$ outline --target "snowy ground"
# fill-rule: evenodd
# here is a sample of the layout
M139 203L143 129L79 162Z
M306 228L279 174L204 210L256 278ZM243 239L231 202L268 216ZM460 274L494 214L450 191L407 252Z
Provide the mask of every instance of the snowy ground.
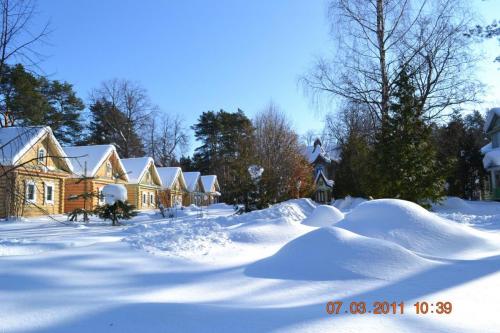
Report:
M112 227L107 222L93 221L88 225L59 223L47 218L17 222L0 222L0 332L259 332L264 331L299 332L500 332L500 203L467 202L452 198L428 212L410 203L393 200L379 200L363 203L362 199L349 198L335 203L337 209L320 207L305 199L289 201L266 210L235 216L232 207L219 204L203 210L189 208L179 212L175 219L162 219L154 213L142 213L124 226ZM325 310L327 301L344 301L347 311L350 302L396 301L405 303L405 314L346 314L328 315ZM416 315L413 305L416 301L450 301L453 305L453 313Z

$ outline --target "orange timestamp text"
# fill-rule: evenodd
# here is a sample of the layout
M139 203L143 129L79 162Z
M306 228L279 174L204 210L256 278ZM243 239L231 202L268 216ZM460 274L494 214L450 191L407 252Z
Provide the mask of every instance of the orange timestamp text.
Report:
M384 315L391 314L405 314L405 303L402 301L376 301L368 303L364 301L354 301L346 303L342 301L329 301L326 305L326 311L328 315L349 314L361 315L364 314ZM439 301L435 302L419 301L414 303L412 308L415 314L420 315L432 314L445 315L450 314L453 308L452 303L448 301Z

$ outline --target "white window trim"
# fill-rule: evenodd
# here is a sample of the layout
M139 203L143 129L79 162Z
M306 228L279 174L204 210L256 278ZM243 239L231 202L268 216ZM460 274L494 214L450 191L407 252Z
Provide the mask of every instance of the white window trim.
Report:
M101 187L98 187L96 188L97 192L98 200L98 204L101 205L105 203L104 196L102 194L102 189Z
M142 204L145 205L147 204L147 194L146 192L142 192Z
M45 164L46 154L47 156L46 151L46 149L42 147L38 149L37 154L37 163L40 164ZM43 158L40 158L40 152L42 152L43 150Z
M26 181L25 188L25 201L29 203L36 203L36 185L34 181ZM29 185L33 185L34 188L33 193L33 199L28 199L28 186L31 186Z
M53 205L54 203L54 201L55 187L53 182L45 182L44 185L44 200L46 204L50 204ZM47 200L47 187L52 187L52 200Z
M150 205L154 205L154 193L149 193Z

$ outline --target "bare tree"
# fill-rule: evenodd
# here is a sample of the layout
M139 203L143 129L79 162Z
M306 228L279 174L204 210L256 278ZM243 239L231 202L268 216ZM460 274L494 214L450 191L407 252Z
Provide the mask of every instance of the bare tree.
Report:
M476 100L479 84L471 73L476 60L470 49L471 42L464 34L467 30L472 18L461 0L332 0L329 13L332 23L332 31L337 51L334 60L319 59L311 72L303 77L302 81L307 91L318 97L324 93L342 98L354 103L365 104L369 109L374 122L387 116L395 87L402 68L406 68L417 81L417 93L420 100L421 111L428 119L441 115L443 111Z
M148 146L149 153L154 159L158 166L171 166L173 162L178 160L179 155L185 152L189 144L189 136L182 120L179 116L172 117L166 114L163 114L159 121L152 119L151 131Z
M263 196L263 200L269 202L274 202L282 200L292 193L296 192L296 184L299 179L304 183L304 190L306 182L310 187L312 183L312 170L302 154L301 148L298 140L298 136L292 127L285 115L272 102L269 106L256 116L253 122L255 129L255 143L256 161L264 170L261 182L264 188Z
M119 152L122 157L134 157L143 153L142 145L139 138L149 137L151 130L151 120L152 116L158 107L152 103L145 89L137 83L132 82L124 79L113 79L102 82L100 87L91 92L91 100L93 105L106 102L114 112L110 112L101 119L114 135L115 139L113 143L116 145Z

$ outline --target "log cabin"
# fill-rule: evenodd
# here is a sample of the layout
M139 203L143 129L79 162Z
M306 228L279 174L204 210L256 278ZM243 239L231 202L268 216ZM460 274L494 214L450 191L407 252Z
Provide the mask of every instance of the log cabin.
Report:
M0 128L0 158L1 162L0 175L0 216L4 218L9 217L26 217L53 214L60 214L64 213L65 180L71 175L73 168L71 161L67 159L64 151L55 137L50 127L38 126L30 127L10 127Z
M114 183L126 185L129 180L127 173L117 153L116 148L112 145L90 145L88 146L81 146L65 147L64 151L73 164L74 171L70 178L66 180L65 193L65 212L70 212L77 208L82 208L91 210L104 203L101 193L102 189L105 185ZM80 197L84 193L94 193L90 199L86 200Z
M127 172L129 180L126 186L128 194L128 201L138 209L142 210L147 209L155 209L158 205L158 197L162 187L162 183L156 167L152 158L150 157L142 157L140 158L130 158L121 160Z
M200 206L203 204L203 185L201 181L201 172L185 172L183 173L186 184L187 192L184 197L183 204L185 206L193 205Z
M160 203L165 207L170 208L178 206L182 206L183 198L187 192L186 183L181 168L177 167L158 167L157 170L160 176L162 184L162 189L160 192Z
M220 187L216 175L205 175L201 176L201 180L203 187L203 204L208 205L218 203L221 195L220 191Z

